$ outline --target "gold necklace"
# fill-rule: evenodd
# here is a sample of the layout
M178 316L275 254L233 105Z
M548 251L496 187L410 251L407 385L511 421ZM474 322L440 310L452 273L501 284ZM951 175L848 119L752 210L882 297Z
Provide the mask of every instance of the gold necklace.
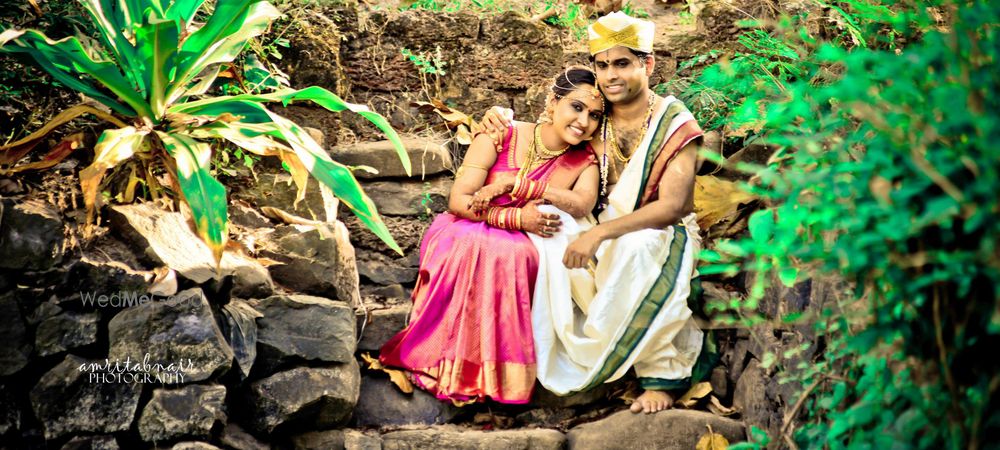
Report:
M544 143L541 136L541 124L535 125L533 138L528 147L525 162L518 171L517 177L526 177L534 164L540 160L548 160L560 156L566 152L571 147L567 144L563 149L555 150L549 149Z
M627 163L635 153L642 141L648 129L653 110L654 102L654 97L647 90L648 106L641 130L639 134L639 140L634 146L628 156L623 153L618 145L615 135L612 114L609 114L607 123L608 127L608 136L607 145L609 146L610 152L620 162Z

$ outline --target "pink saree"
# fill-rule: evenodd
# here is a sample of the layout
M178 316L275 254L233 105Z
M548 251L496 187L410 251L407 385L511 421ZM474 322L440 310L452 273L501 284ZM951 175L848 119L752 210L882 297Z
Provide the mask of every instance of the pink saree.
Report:
M420 269L413 295L413 305L409 325L385 344L379 353L383 365L408 369L417 384L440 399L458 402L492 400L503 403L522 404L530 400L536 377L536 362L531 323L531 301L538 265L538 256L534 246L524 232L494 228L483 222L462 219L450 213L439 214L427 231L421 244ZM571 150L533 170L527 177L548 182L553 176L576 178L585 167L595 161L590 151ZM516 132L512 127L485 182L489 184L500 178L513 176L518 169L515 162ZM524 206L524 201L515 201L505 195L493 200L493 206Z

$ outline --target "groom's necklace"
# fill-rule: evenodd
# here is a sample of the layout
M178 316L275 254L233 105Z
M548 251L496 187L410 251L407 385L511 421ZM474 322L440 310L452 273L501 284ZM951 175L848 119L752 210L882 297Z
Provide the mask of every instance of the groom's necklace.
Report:
M619 162L627 163L637 150L643 139L648 129L652 115L654 103L654 95L647 91L648 106L645 117L642 123L642 127L638 137L638 141L627 155L624 154L619 146L615 135L612 114L608 114L607 129L608 140L605 141L609 147L609 151Z

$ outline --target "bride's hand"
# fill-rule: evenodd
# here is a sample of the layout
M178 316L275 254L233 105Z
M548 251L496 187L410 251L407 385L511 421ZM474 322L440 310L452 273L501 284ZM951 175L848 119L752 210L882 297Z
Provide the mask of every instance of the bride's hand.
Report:
M474 193L468 205L469 210L474 214L479 215L489 207L491 201L496 198L512 191L513 185L513 181L504 181L502 182L495 182L481 188Z
M538 206L544 203L544 200L538 199L529 202L523 207L521 213L521 227L523 231L534 233L543 237L550 237L560 230L561 222L558 214L550 213L544 213L538 210Z

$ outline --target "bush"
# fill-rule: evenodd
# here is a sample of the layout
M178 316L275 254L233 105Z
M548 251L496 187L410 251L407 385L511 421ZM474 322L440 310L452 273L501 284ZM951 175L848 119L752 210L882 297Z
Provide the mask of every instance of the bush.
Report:
M722 111L702 111L700 119L715 127L750 130L750 137L777 149L766 167L743 167L755 173L756 183L746 187L772 206L751 215L747 237L722 242L702 256L713 264L707 271L760 273L738 312L750 325L762 319L754 313L771 274L789 286L818 273L836 274L854 285L853 294L815 318L786 317L787 321L813 320L822 351L815 361L780 369L784 377L806 385L803 422L794 435L794 442L806 448L981 448L989 444L986 437L1000 435L1000 415L997 411L1000 362L989 355L1000 343L1000 265L998 205L1000 157L995 144L1000 138L997 59L1000 54L1000 10L985 0L900 5L878 0L839 2L827 10L843 24L830 39L818 39L805 31L801 18L789 19L773 33L753 30L740 39L748 51L706 68L685 95L690 99L709 94L721 98Z

